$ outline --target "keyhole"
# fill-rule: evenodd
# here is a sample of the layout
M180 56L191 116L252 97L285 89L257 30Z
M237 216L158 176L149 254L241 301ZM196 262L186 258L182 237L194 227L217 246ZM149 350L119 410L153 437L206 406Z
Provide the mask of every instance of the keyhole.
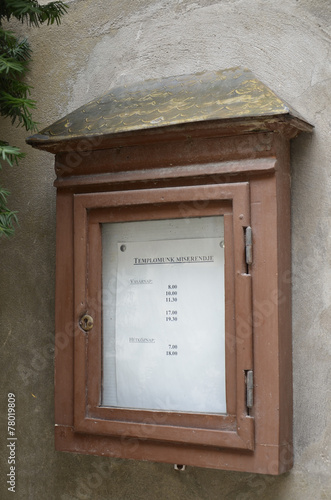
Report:
M85 315L81 317L79 324L82 329L86 332L92 329L93 327L93 318L89 315L85 314Z

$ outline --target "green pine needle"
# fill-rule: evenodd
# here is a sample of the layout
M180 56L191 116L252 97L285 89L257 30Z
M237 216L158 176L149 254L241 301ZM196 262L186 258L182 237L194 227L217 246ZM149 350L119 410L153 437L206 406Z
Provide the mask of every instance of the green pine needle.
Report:
M22 22L27 22L29 25L38 27L41 24L47 23L47 25L57 23L55 24L60 24L62 16L67 12L68 6L61 1L51 2L45 5L41 5L35 0L4 0L4 8L2 9L0 3L0 8L2 12L2 16L9 20L12 15L14 17Z
M18 164L18 160L24 158L26 153L22 153L18 147L11 146L3 141L0 141L0 170L2 166L2 162L7 162L11 167L15 164L17 165Z
M18 222L17 216L15 211L11 211L7 206L7 198L10 193L6 190L0 187L0 236L3 235L8 237L14 234L15 229L14 225L19 223Z
M37 124L32 118L32 110L36 108L36 101L30 98L31 87L24 82L24 77L28 69L28 64L31 59L31 49L27 40L18 38L13 31L4 29L2 25L3 20L9 21L14 18L29 25L38 27L42 24L60 24L62 16L67 12L68 6L62 1L50 2L44 5L40 5L37 0L0 0L0 115L11 120L12 125L23 126L28 132L37 130ZM11 236L14 232L14 226L18 224L16 212L11 210L7 206L8 191L0 186L0 235ZM10 145L6 142L0 140L0 170L6 164L10 166L17 165L20 159L24 158L25 154L21 152L19 148Z

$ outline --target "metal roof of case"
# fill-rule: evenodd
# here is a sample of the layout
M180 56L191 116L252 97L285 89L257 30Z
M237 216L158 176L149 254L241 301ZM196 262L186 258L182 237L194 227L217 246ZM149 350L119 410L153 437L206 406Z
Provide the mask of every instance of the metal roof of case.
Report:
M221 71L212 71L145 81L112 89L106 94L77 109L35 135L28 138L27 142L36 147L52 150L49 146L82 138L112 135L140 130L155 129L189 123L260 117L270 117L286 115L294 116L304 123L306 122L272 91L254 76L247 68L232 68Z

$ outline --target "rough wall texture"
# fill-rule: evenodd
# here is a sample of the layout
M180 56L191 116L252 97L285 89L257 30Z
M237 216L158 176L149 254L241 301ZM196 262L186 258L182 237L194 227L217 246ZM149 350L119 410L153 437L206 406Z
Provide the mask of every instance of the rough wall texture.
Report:
M316 127L313 136L303 134L292 142L293 277L294 438L295 468L282 477L262 476L190 468L181 474L168 465L108 459L55 452L53 442L53 381L55 198L53 162L52 155L35 151L24 145L25 133L18 129L11 130L8 122L0 121L0 136L22 147L29 154L21 166L1 173L1 182L12 191L11 204L19 209L20 225L14 238L0 242L1 266L1 330L0 497L11 498L7 488L6 410L7 392L15 392L17 400L18 473L16 499L41 499L146 500L177 498L181 499L272 500L327 500L331 498L331 400L330 393L331 363L331 340L329 335L331 320L331 216L330 212L331 90L331 4L324 0L195 0L115 0L108 2L97 0L71 0L69 12L60 27L43 27L38 30L18 26L28 37L35 53L29 78L39 105L35 117L43 127L117 84L204 70L225 68L239 65L248 67L264 82Z

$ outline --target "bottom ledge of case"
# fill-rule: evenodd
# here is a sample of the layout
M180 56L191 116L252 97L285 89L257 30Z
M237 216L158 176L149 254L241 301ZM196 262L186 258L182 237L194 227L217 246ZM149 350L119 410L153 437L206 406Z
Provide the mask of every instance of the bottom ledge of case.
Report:
M274 475L278 475L289 471L293 465L292 447L288 445L281 446L264 444L256 444L254 452L230 449L211 448L201 446L173 444L130 438L91 435L75 433L73 428L69 426L55 425L55 449L60 451L95 455L114 458L132 459L173 464L183 463L188 466L243 472L247 472Z

